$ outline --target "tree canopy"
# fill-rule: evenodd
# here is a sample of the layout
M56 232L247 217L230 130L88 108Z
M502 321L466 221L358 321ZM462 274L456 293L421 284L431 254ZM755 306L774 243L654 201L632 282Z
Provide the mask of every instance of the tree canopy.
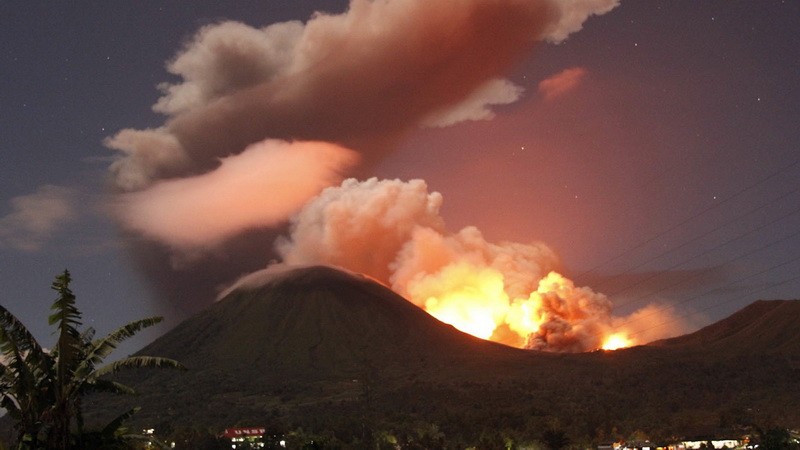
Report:
M180 363L172 359L138 355L126 357L102 366L104 360L124 341L144 329L160 322L162 317L150 317L127 323L98 340L94 338L95 332L93 328L82 329L82 315L76 305L76 298L70 288L71 277L67 270L56 277L51 287L58 295L52 305L48 323L55 327L56 343L50 350L45 349L22 323L2 305L0 305L0 349L2 356L0 363L0 404L14 421L19 449L61 449L110 448L130 437L122 426L122 422L137 410L126 411L99 432L87 432L84 428L82 409L82 397L89 392L106 392L131 395L133 389L110 379L106 376L126 369L144 367L185 369Z

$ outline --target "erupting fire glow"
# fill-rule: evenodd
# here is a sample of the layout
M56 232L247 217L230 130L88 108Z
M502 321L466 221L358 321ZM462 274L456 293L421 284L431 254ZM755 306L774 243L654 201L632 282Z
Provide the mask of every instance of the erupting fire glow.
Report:
M408 297L434 317L464 332L483 339L498 341L509 345L545 348L552 346L553 342L579 342L582 349L593 344L609 350L630 346L631 342L622 332L608 336L610 316L610 303L605 297L586 288L578 288L568 279L555 272L550 272L538 282L538 287L531 292L515 290L505 282L506 274L492 267L479 267L463 261L449 264L432 273L418 273L402 288Z
M619 333L608 336L601 347L604 350L615 350L631 346L633 343L630 339L622 334Z
M293 219L291 236L278 242L277 247L285 263L290 265L329 264L366 274L383 283L436 318L474 336L516 347L559 352L582 352L600 348L618 348L630 345L628 325L637 321L629 317L614 317L612 302L603 294L578 285L558 272L559 262L554 252L542 243L488 242L476 227L466 227L455 233L448 233L439 212L442 201L442 194L429 192L423 180L372 180L345 180L340 187L327 188ZM614 331L619 334L610 345L607 340ZM614 330L614 325L626 323L626 328ZM661 317L648 313L640 317Z
M411 283L408 288L410 296L416 299L423 299L422 306L430 314L443 322L448 323L462 331L483 339L489 339L507 314L508 306L508 297L504 291L503 278L499 272L490 269L478 270L466 264L449 265L437 275L425 277Z

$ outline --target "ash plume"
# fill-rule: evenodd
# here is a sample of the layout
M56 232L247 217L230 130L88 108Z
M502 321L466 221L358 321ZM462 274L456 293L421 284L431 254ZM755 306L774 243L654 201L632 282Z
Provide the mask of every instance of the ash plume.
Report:
M628 326L623 331L641 323L655 308L649 307L626 318L614 317L609 299L587 287L579 287L558 272L558 257L543 243L488 242L477 228L467 227L455 233L448 232L439 213L443 199L438 192L429 193L424 181L377 180L373 178L362 182L352 179L345 180L341 186L327 188L293 217L289 236L277 241L277 250L286 265L327 264L366 274L385 284L437 318L471 334L515 346L551 351L572 352L593 350L601 347L605 338L623 323ZM653 339L663 337L664 329L646 337ZM664 315L650 319L664 321Z
M317 13L306 22L290 21L257 28L230 20L203 27L166 66L181 82L160 84L162 95L152 108L166 117L162 126L145 130L125 129L105 141L119 156L109 169L115 189L114 213L126 235L133 238L132 256L158 292L180 308L192 312L212 299L193 292L216 291L242 274L262 267L278 255L288 262L336 258L305 245L303 224L295 217L291 237L280 241L273 252L270 243L286 230L288 218L306 215L315 203L308 201L354 172L368 173L370 166L392 151L408 131L425 126L446 126L466 120L487 120L494 116L493 106L511 103L522 97L523 89L502 77L540 41L559 42L580 28L588 17L608 12L619 3L615 0L458 0L447 2L420 0L353 0L342 14ZM383 233L352 220L346 226L365 233L352 238L359 241L373 239L381 249L346 262L354 270L370 273L407 295L432 289L427 281L455 262L448 259L428 259L423 241L447 252L471 251L474 259L459 263L496 270L503 265L517 268L503 278L509 296L531 289L557 265L555 255L543 244L490 244L473 227L448 235L436 206L438 194L428 194L423 182L400 187L398 194L425 197L420 210L398 212L405 221L410 213L414 224ZM499 332L518 339L512 323L506 323ZM370 180L363 185L347 180L354 188L382 182ZM419 268L425 276L414 274L412 268Z
M267 138L334 141L367 154L387 151L379 146L417 125L431 113L438 113L455 105L493 79L502 75L558 22L559 12L553 2L522 0L462 0L447 3L416 0L367 1L353 0L345 13L337 15L317 14L304 24L297 22L277 23L258 30L234 21L204 27L167 68L184 82L160 86L164 94L153 109L168 116L163 128L151 130L124 130L106 143L126 155L111 167L119 187L130 191L145 188L160 178L189 175L214 169L218 158L238 154L250 144Z

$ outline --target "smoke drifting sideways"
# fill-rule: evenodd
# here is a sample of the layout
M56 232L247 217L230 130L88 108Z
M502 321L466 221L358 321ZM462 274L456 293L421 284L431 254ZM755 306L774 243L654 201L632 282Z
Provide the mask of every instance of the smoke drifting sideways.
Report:
M106 142L108 146L126 155L111 166L117 186L126 190L140 190L161 179L193 175L215 169L218 158L239 154L249 145L264 139L312 140L336 143L359 150L364 156L385 151L385 144L432 116L463 107L459 103L503 73L558 23L559 11L556 2L536 0L460 0L445 3L416 0L352 1L347 12L337 15L317 14L306 23L284 22L257 29L232 21L204 27L168 67L169 71L183 78L183 83L160 85L164 94L153 109L168 116L163 127L146 130L124 130ZM485 101L478 102L478 109L504 99L491 98L508 94L487 88Z
M160 293L184 311L192 313L214 299L212 294L244 273L259 269L273 257L288 263L331 263L370 274L441 317L484 314L459 305L457 299L489 289L499 308L485 310L497 327L487 323L473 332L515 345L571 351L597 347L589 336L598 335L611 320L609 300L556 274L556 257L544 244L489 244L474 227L447 235L436 204L440 195L424 193L425 203L411 212L365 211L325 223L371 251L343 257L313 249L314 231L305 219L335 191L326 190L354 173L369 173L369 167L393 150L406 133L418 127L447 126L465 120L489 120L493 115L492 106L511 103L523 96L523 89L502 77L540 41L560 42L592 16L603 14L617 6L619 0L454 0L446 3L423 0L353 0L342 14L317 13L306 22L282 22L259 28L229 21L203 27L166 67L183 81L159 86L163 95L152 108L167 118L162 126L146 130L124 129L105 142L120 155L110 168L115 189L114 216L133 240L132 255ZM424 183L364 182L347 181L336 190L362 192L361 208L382 208L380 198L389 185L400 195L422 196ZM538 303L560 313L545 316L517 313ZM292 216L291 235L272 246ZM398 229L367 225L376 217L392 225ZM537 334L528 333L533 324L517 323L526 320L539 325Z

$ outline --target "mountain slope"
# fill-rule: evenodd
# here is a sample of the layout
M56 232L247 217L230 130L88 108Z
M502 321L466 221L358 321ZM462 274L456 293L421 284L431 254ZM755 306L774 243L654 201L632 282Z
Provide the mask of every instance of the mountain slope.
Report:
M141 353L176 358L190 368L188 372L150 371L128 374L120 380L134 386L141 394L135 398L95 397L86 404L87 419L108 418L134 405L143 406L133 424L161 429L181 426L217 429L237 425L257 425L285 431L300 428L335 434L343 442L355 442L354 430L368 434L375 430L412 434L432 426L456 446L467 447L488 436L498 439L481 447L490 449L502 444L500 432L530 440L555 423L575 436L607 439L614 432L648 431L653 436L677 436L724 431L740 433L745 426L768 423L800 426L800 371L798 302L759 302L721 322L687 336L619 351L576 354L553 354L520 350L477 339L442 323L383 286L364 277L324 267L313 267L288 271L257 288L237 290L147 346Z
M673 347L692 348L710 351L733 353L780 353L800 356L800 301L775 300L767 301L762 300L755 302L726 318L690 334L660 341L653 344Z
M346 373L366 363L401 366L417 361L438 362L443 354L447 360L527 353L472 337L440 322L387 288L364 277L321 266L299 269L276 277L262 287L236 291L143 349L143 353L179 358L187 367L200 367L211 362L241 369L256 369L262 373L294 376L317 371Z

